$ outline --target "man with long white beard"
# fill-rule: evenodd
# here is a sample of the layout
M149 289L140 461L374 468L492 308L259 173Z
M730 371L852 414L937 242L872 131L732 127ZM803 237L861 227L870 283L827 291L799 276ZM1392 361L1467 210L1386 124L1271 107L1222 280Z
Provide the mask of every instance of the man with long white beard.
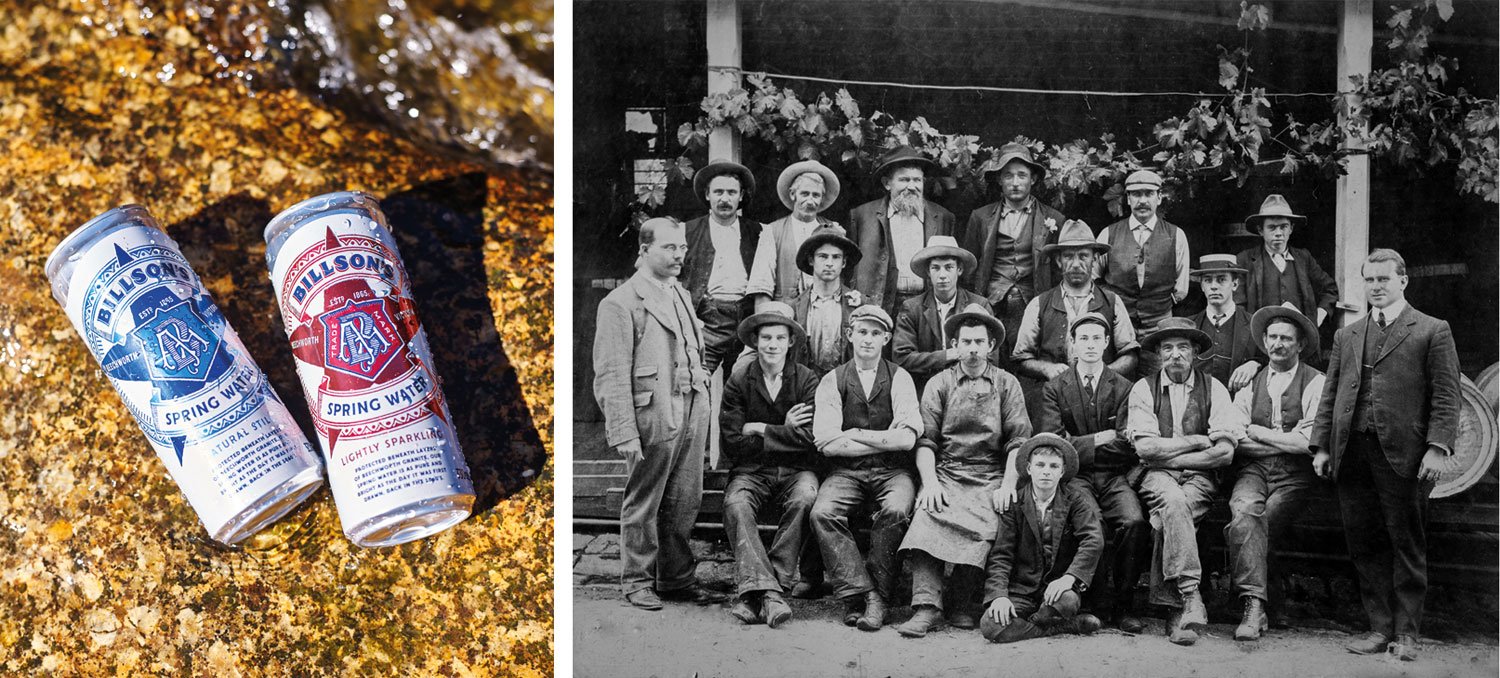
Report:
M936 164L909 146L901 146L887 153L875 169L888 195L858 206L851 211L849 233L865 256L854 271L853 286L864 294L864 302L879 306L894 318L903 302L924 293L926 271L912 271L911 260L932 237L953 235L955 219L950 211L925 199L925 182L928 172L936 169Z

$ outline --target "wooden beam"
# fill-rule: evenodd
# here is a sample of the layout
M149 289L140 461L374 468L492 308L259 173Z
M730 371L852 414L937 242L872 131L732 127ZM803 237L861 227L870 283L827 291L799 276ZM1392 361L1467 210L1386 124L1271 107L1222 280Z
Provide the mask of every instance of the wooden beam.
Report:
M1360 267L1370 249L1369 230L1371 177L1369 156L1356 153L1346 158L1346 174L1338 179L1336 190L1335 241L1336 250L1335 277L1339 284L1342 308L1358 310L1343 314L1343 324L1347 326L1363 315L1366 305ZM1339 26L1339 42L1337 58L1337 86L1340 93L1352 90L1351 75L1366 75L1371 71L1374 29L1373 0L1345 0ZM1346 139L1345 148L1362 151L1365 145L1355 139ZM1340 125L1345 122L1341 114Z
M741 21L738 0L707 0L707 74L708 94L726 93L741 87L741 76L738 70L722 70L726 68L737 69L742 67ZM722 126L710 131L708 160L725 159L740 163L740 139L738 131L729 126Z

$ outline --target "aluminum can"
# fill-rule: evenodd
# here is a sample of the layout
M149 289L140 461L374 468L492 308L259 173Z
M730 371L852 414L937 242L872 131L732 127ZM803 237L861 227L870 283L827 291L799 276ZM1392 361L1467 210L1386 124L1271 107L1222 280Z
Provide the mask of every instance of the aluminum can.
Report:
M358 191L321 195L290 207L273 218L265 230L267 264L328 469L329 482L345 533L356 545L373 548L412 541L439 532L469 517L474 500L472 483L433 364L427 338L416 314L409 279L385 218L373 196Z
M323 473L318 456L174 242L141 205L125 205L95 217L66 237L50 255L44 267L53 293L212 538L234 545L287 513L322 485Z

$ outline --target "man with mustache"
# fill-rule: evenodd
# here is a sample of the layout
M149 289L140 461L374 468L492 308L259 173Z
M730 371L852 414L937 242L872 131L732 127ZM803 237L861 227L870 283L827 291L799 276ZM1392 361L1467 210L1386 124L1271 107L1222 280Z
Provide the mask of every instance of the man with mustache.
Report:
M1229 503L1232 519L1225 529L1235 589L1243 604L1242 620L1235 632L1235 640L1257 640L1269 626L1267 602L1271 602L1270 544L1280 540L1317 484L1308 439L1325 382L1322 373L1299 360L1308 337L1316 338L1316 326L1291 305L1263 307L1250 319L1251 331L1262 340L1269 362L1233 400L1249 423L1245 437L1238 445L1230 477L1234 480Z
M760 236L761 225L740 215L740 205L753 194L755 187L753 175L744 165L721 159L702 168L693 177L695 192L710 206L709 214L687 222L688 251L683 263L680 281L690 294L699 318L703 322L705 367L711 375L717 371L721 363L739 353L741 346L735 337L738 323L751 312L751 301L747 294L748 276Z
M1166 318L1157 323L1156 329L1142 339L1143 350L1157 352L1162 369L1136 382L1128 397L1127 429L1145 471L1137 487L1149 507L1154 530L1151 563L1151 603L1174 608L1167 627L1172 644L1192 645L1207 622L1204 604L1199 590L1202 572L1195 528L1211 507L1217 489L1213 470L1230 464L1238 441L1244 437L1246 422L1222 383L1194 367L1196 355L1212 348L1208 336L1186 318Z
M1258 213L1245 218L1245 227L1263 238L1263 244L1238 252L1237 259L1239 266L1247 270L1246 283L1237 297L1252 312L1264 307L1290 303L1319 328L1332 312L1339 297L1338 284L1322 268L1306 249L1290 247L1289 242L1296 228L1306 223L1306 216L1295 214L1283 195L1272 194L1265 199ZM1318 336L1306 339L1303 359L1321 364Z
M1236 257L1226 254L1212 254L1201 257L1199 267L1191 271L1191 277L1198 279L1207 304L1203 311L1190 317L1197 328L1209 336L1212 346L1207 354L1198 356L1197 367L1227 386L1231 394L1236 393L1246 386L1261 368L1265 361L1260 342L1251 328L1250 319L1246 313L1239 312L1234 300L1245 272L1244 268L1238 268Z
M604 415L606 440L626 461L627 478L621 511L622 588L628 602L641 609L660 610L663 598L702 604L721 601L724 596L702 588L695 575L696 563L688 541L702 498L703 467L709 417L708 374L703 363L703 335L688 294L677 282L687 247L684 225L667 217L644 221L639 230L638 269L634 276L606 296L599 306L593 350L594 394Z
M853 285L864 294L866 303L878 305L894 318L902 303L921 294L925 290L924 273L910 269L910 262L923 245L936 235L953 236L955 218L948 210L924 198L927 172L937 169L935 163L909 146L901 146L887 153L876 167L874 174L880 177L887 195L859 206L851 211L849 232L865 256L855 269Z
M1096 277L1100 278L1104 287L1122 298L1138 333L1150 331L1162 320L1171 316L1173 306L1188 296L1191 259L1187 238L1182 229L1160 218L1157 211L1161 203L1162 177L1154 171L1142 169L1129 174L1125 182L1126 200L1130 209L1130 216L1103 229L1097 237L1098 242L1111 245L1110 251L1097 265ZM1140 372L1147 375L1155 370L1154 355L1142 354L1142 361L1149 364Z
M1044 292L1028 303L1020 321L1019 332L1011 358L1019 373L1046 383L1067 371L1070 364L1068 329L1074 320L1088 313L1095 313L1105 318L1109 328L1103 359L1114 373L1130 376L1134 374L1139 346L1127 309L1119 296L1093 284L1092 276L1096 260L1110 251L1110 245L1096 241L1086 222L1070 220L1064 223L1055 243L1042 247L1043 256L1055 259L1062 271L1061 284Z
M840 181L831 170L815 160L804 160L786 167L778 178L777 190L782 202L792 212L786 216L764 225L757 246L746 291L756 309L765 301L777 300L789 303L813 285L811 277L798 269L796 258L800 247L816 228L839 225L819 215L836 201L840 192ZM851 303L859 304L860 299L851 299Z
M980 296L959 287L960 277L974 268L975 261L971 253L959 247L952 236L934 236L928 242L928 246L916 253L910 267L928 279L927 292L902 303L897 320L892 359L912 375L920 393L930 377L946 369L962 357L963 352L954 345L945 329L947 320L956 313L975 304L989 311L991 305ZM1003 343L1003 335L995 347Z

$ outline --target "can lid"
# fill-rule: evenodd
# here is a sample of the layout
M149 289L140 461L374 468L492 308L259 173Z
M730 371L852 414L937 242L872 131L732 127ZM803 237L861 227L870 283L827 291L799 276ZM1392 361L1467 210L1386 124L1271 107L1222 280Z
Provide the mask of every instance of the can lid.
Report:
M343 191L318 195L299 202L283 210L270 220L263 231L263 238L267 244L266 257L268 269L271 269L282 241L295 227L308 219L318 216L328 211L352 205L359 205L378 213L378 202L376 196L362 191Z
M45 274L49 280L54 298L61 304L66 306L72 270L72 265L91 243L109 232L136 222L152 228L159 228L146 207L138 204L128 204L113 208L85 222L62 240L49 255L44 266Z

